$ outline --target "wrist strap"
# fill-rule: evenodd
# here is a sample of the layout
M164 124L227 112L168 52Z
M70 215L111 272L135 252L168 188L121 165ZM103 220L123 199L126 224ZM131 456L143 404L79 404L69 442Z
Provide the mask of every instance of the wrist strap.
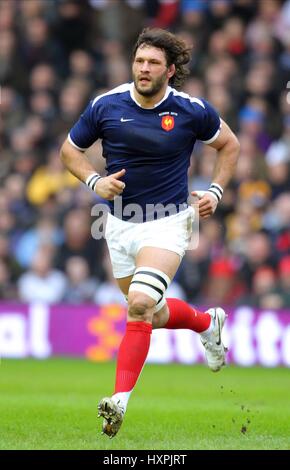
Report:
M85 183L88 187L94 191L95 191L95 187L98 180L102 178L98 173L91 173L93 174L89 175L85 182Z
M220 185L216 183L212 183L208 191L215 195L215 198L216 196L218 202L220 201L223 195L223 189Z

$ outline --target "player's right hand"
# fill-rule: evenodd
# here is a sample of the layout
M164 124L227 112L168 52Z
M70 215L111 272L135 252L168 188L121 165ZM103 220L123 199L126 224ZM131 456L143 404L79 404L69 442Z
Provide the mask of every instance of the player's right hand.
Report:
M115 197L121 195L125 187L125 183L124 183L118 179L122 178L125 174L127 170L123 169L122 170L111 175L106 177L104 177L98 180L95 187L95 192L101 197L108 200L113 200Z

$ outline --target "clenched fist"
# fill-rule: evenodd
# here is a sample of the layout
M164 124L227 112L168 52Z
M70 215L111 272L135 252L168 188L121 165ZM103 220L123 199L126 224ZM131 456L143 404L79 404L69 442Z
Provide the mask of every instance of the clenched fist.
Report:
M121 195L125 187L125 183L124 183L118 179L122 178L125 174L127 170L123 169L122 170L109 176L99 179L96 184L95 188L95 192L101 197L108 200L113 200L115 197Z
M212 192L208 191L193 191L190 195L197 197L199 201L198 200L199 211L199 215L201 219L206 219L212 215L213 215L216 209L218 202L217 198Z

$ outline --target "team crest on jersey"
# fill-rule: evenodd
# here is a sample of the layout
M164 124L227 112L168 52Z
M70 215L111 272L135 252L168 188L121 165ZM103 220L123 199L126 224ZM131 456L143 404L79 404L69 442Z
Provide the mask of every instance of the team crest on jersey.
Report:
M170 115L165 115L161 117L163 118L162 119L161 124L162 128L166 131L169 131L173 129L175 124L174 117Z

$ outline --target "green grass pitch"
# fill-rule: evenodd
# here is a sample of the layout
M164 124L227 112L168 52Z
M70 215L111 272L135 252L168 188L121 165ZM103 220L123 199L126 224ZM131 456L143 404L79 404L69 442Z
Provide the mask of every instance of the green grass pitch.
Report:
M112 441L106 436L101 436L101 419L96 420L97 401L112 392L115 365L111 363L94 363L81 360L65 359L52 359L43 361L25 360L7 360L3 359L0 368L0 449L67 449L138 450L191 449L290 449L290 369L241 368L229 366L217 374L212 373L204 366L187 366L178 364L164 365L147 364L131 397L125 419L119 434Z

